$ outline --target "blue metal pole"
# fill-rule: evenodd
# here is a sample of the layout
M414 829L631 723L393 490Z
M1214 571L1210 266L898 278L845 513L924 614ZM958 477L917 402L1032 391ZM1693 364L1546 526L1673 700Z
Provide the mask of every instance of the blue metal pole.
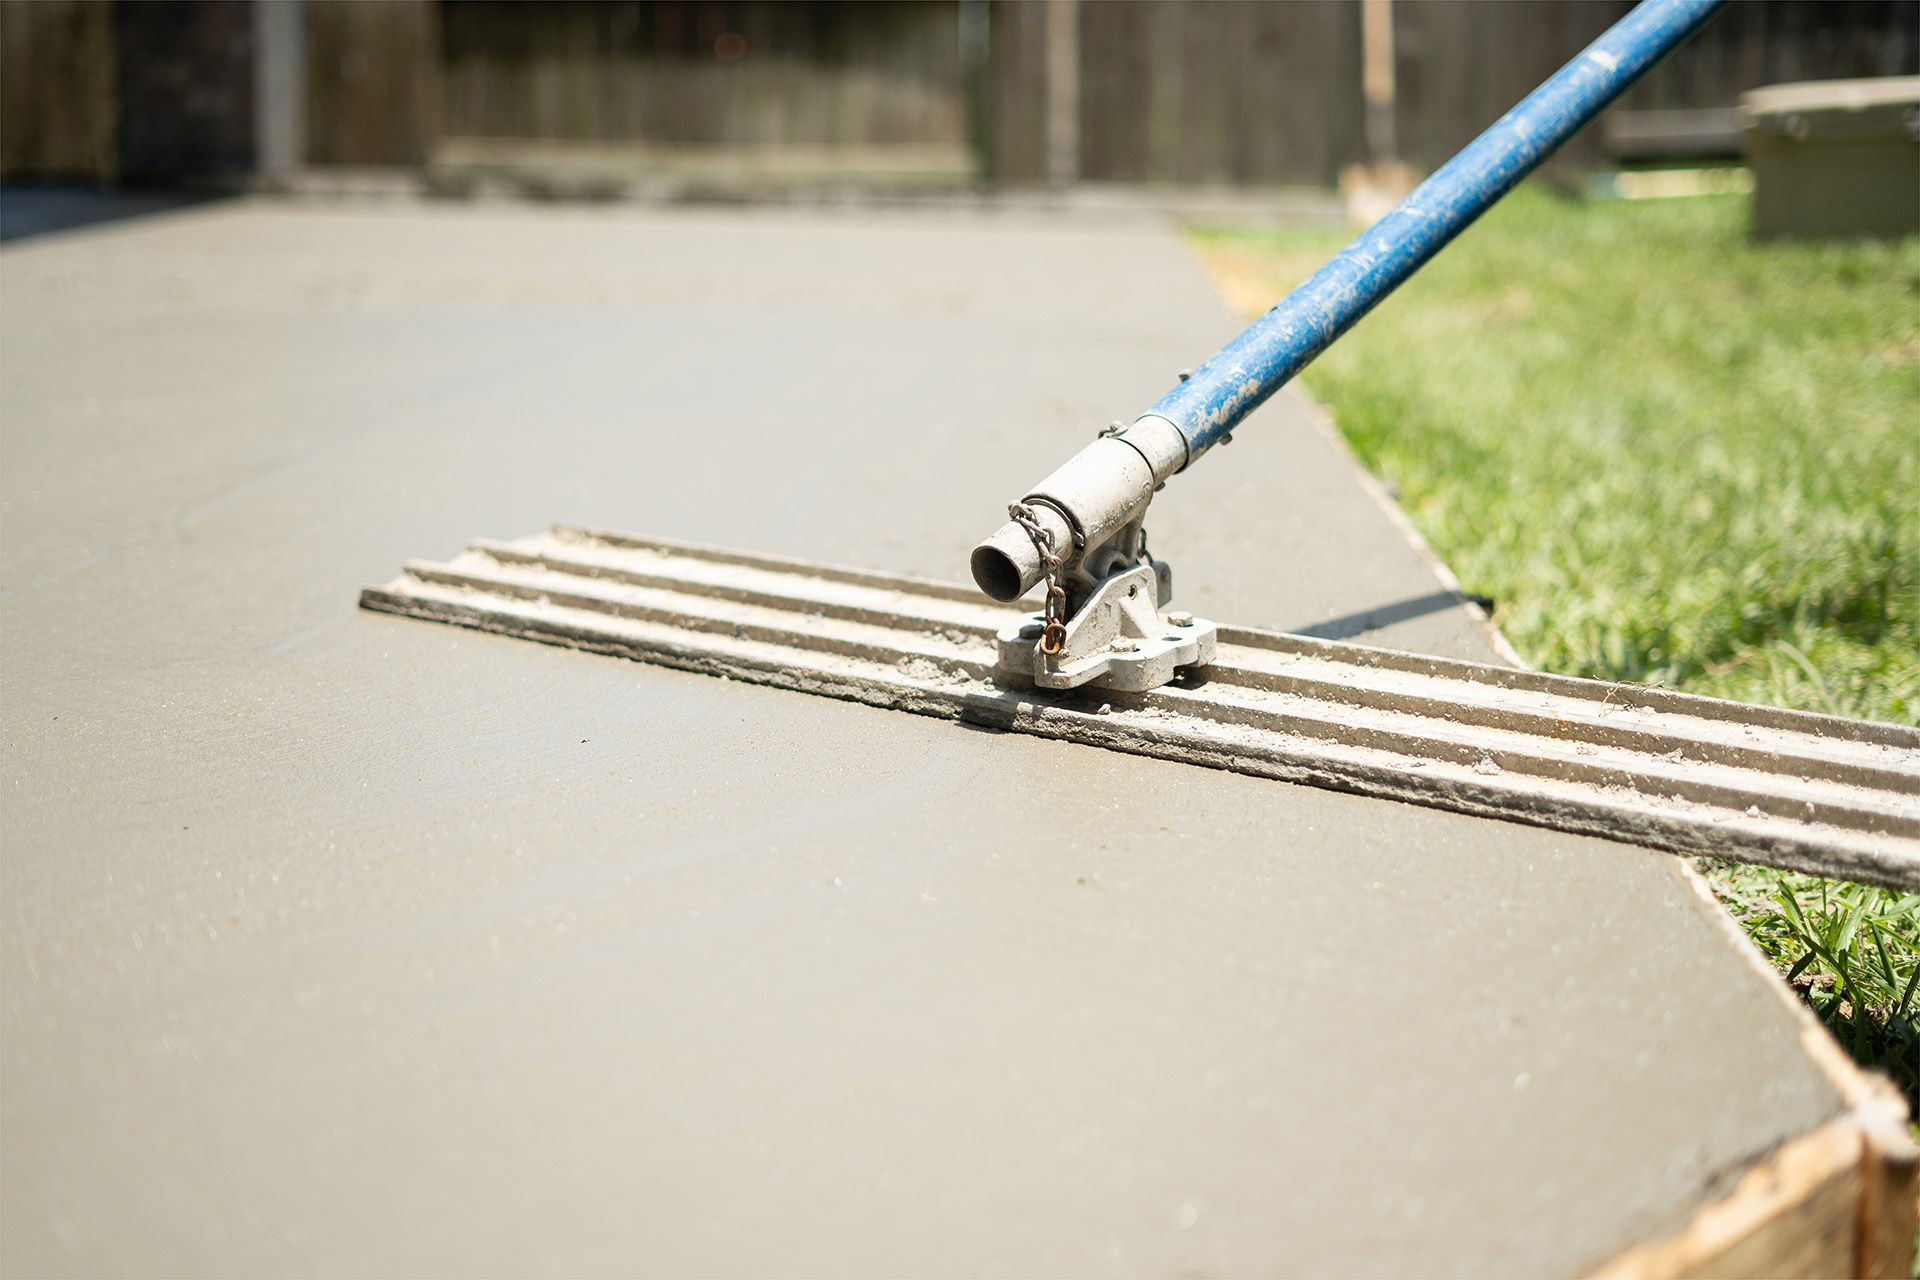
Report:
M1186 439L1188 463L1226 436L1239 423L1662 58L1700 27L1724 0L1645 0L1412 192L1400 204L1159 401L1144 416L1168 419Z

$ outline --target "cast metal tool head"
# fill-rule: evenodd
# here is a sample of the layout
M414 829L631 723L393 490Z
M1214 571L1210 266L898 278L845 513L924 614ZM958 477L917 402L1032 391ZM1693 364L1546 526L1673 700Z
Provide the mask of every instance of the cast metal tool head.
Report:
M1148 415L1123 431L1104 433L1012 506L1008 522L974 549L970 563L975 582L992 598L1009 602L1046 583L1046 607L998 635L999 672L1003 679L1062 690L1089 684L1142 692L1169 682L1181 667L1205 663L1214 652L1215 626L1186 614L1164 612L1171 601L1171 569L1149 555L1143 519L1155 492L1188 461L1183 435L1167 420Z

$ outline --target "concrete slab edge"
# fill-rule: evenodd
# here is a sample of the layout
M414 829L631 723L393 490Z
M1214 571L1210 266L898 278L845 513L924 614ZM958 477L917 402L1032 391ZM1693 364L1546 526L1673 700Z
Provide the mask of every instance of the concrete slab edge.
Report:
M1783 1144L1746 1169L1731 1192L1701 1207L1681 1229L1665 1237L1637 1244L1585 1273L1596 1280L1664 1280L1668 1278L1742 1275L1897 1278L1912 1274L1916 1220L1915 1150L1902 1131L1897 1145L1886 1142L1888 1111L1858 1109Z
M1843 1158L1829 1161L1831 1176L1849 1184L1856 1212L1854 1233L1831 1246L1847 1245L1792 1274L1907 1278L1913 1274L1920 1235L1920 1149L1912 1138L1910 1107L1888 1076L1860 1068L1801 1000L1781 981L1778 972L1721 905L1710 884L1690 862L1677 859L1675 867L1694 892L1702 911L1799 1028L1801 1047L1845 1102L1848 1110L1830 1122L1759 1157L1733 1191L1702 1206L1685 1228L1661 1239L1636 1246L1596 1268L1591 1275L1616 1278L1740 1274L1786 1274L1783 1258L1752 1257L1750 1266L1739 1267L1730 1253L1743 1239L1734 1228L1744 1222L1752 1232L1769 1233L1779 1229L1775 1219L1790 1218L1803 1199L1782 1192L1797 1186L1812 1197L1816 1182L1806 1176L1818 1163L1811 1153L1820 1148L1844 1154L1849 1140L1858 1156L1857 1181Z
M1341 432L1332 411L1297 381L1285 389L1301 404L1311 425L1350 465L1358 484L1436 578L1443 590L1453 593L1467 616L1495 654L1516 668L1532 669L1504 635L1486 609L1465 590L1455 574L1414 525L1384 484L1362 461Z
M1673 865L1729 944L1800 1026L1803 1048L1851 1106L1847 1114L1774 1150L1754 1163L1734 1191L1701 1207L1680 1233L1638 1246L1592 1270L1592 1276L1623 1279L1739 1273L1736 1254L1756 1264L1754 1270L1777 1275L1784 1260L1772 1243L1777 1235L1798 1233L1832 1186L1853 1188L1855 1228L1836 1237L1810 1236L1826 1250L1806 1274L1909 1277L1915 1265L1916 1232L1920 1232L1920 1152L1910 1136L1908 1106L1887 1077L1860 1069L1801 1001L1794 997L1772 965L1722 906L1708 881L1691 862L1681 858ZM1339 429L1332 411L1298 383L1289 387L1317 431L1350 462L1362 488L1479 627L1491 647L1513 666L1531 669L1484 608L1466 594L1450 568L1418 531L1385 485L1363 463Z

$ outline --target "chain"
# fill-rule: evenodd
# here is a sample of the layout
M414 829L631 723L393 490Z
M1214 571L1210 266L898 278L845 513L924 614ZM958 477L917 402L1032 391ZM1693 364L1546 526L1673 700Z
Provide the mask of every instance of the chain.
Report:
M1043 614L1044 626L1040 643L1041 651L1049 657L1058 655L1064 646L1066 635L1066 594L1059 580L1060 557L1055 549L1053 535L1040 522L1035 512L1025 503L1016 502L1008 507L1008 516L1028 534L1046 569L1046 594Z

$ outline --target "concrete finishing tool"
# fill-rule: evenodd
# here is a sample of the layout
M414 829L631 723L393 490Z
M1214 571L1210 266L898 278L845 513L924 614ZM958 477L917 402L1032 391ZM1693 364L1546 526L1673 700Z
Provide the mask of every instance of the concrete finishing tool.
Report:
M1200 765L1606 837L1679 852L1722 856L1920 891L1920 730L1223 625L1210 664L1157 687L1133 691L1089 687L1037 694L1032 683L1004 677L995 637L1019 628L1018 614L958 585L585 528L562 527L513 541L477 540L450 562L411 561L395 581L362 592L363 608L770 686Z
M362 591L365 608L922 714L1697 854L1709 854L1920 891L1920 731L1214 624L1171 609L1171 571L1149 554L1143 520L1153 495L1240 421L1709 14L1719 0L1648 0L1534 93L1362 237L1129 426L1105 433L1011 506L1009 522L972 552L973 577L990 598L1010 602L1045 582L1044 608L1023 616L960 586L567 526L513 542L478 541L449 563L410 562L394 582Z
M1226 442L1239 423L1713 14L1722 0L1646 0L1540 86L1327 264L1124 429L1110 429L1011 505L1008 522L974 549L970 568L978 586L995 600L1013 601L1045 582L1044 608L998 635L1000 673L1055 690L1088 684L1141 691L1165 683L1183 666L1205 664L1215 651L1216 626L1165 607L1171 602L1171 569L1147 554L1144 518L1155 492L1217 443Z

